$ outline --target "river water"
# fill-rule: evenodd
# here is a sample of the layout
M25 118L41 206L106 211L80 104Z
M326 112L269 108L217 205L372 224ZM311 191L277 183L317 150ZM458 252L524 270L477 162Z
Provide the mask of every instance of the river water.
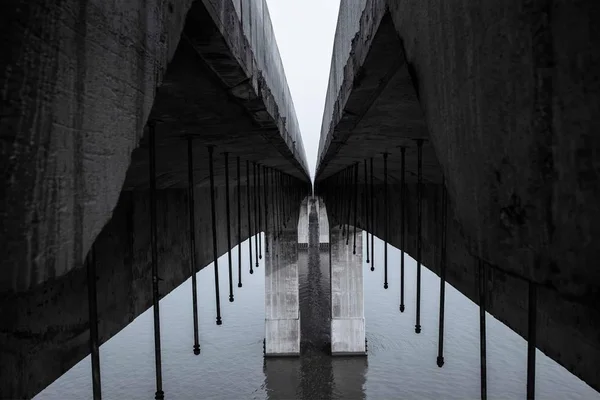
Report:
M262 263L253 275L243 274L243 288L236 290L234 304L227 301L228 285L226 273L221 274L220 284L223 326L215 326L214 279L212 265L198 274L200 336L202 352L201 356L193 356L191 281L187 281L161 301L161 318L164 392L168 399L479 399L479 342L478 307L451 286L446 286L445 366L441 369L436 366L439 289L439 278L424 268L422 275L422 334L414 334L414 309L416 265L412 258L406 258L406 283L406 311L402 314L398 312L400 251L389 246L389 290L383 290L383 242L375 239L376 270L372 273L366 263L364 272L365 312L369 357L331 358L326 352L329 339L329 276L328 253L324 251L299 252L302 353L300 358L282 359L264 359L262 355L264 331L264 269ZM153 345L153 318L151 308L100 348L103 399L153 399L155 389ZM488 392L489 399L525 399L526 341L488 314L487 318ZM538 350L536 390L537 399L600 399L600 394ZM92 391L90 361L88 356L38 395L35 399L90 399ZM237 265L237 249L233 248L233 261ZM223 267L228 262L225 255L219 261ZM243 271L248 271L248 261L243 259Z

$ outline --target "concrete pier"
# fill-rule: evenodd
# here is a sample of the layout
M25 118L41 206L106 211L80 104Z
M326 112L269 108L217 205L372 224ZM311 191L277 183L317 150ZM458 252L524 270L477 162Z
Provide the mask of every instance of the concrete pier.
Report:
M329 223L327 215L326 208L322 200L318 199L316 203L318 205L317 209L319 221L319 244L321 248L328 248L330 240L329 235Z
M274 233L269 234L270 251L266 254L265 261L265 356L300 356L300 327L298 271L298 239L296 226L292 229L288 226L275 240Z
M330 231L330 255L331 277L331 349L332 355L366 355L363 283L362 256L362 230L357 230L356 236L357 246L356 254L353 254L352 237L349 245L347 245L341 227L337 226ZM353 227L349 232L353 234Z
M301 203L300 210L300 214L298 226L298 236L297 240L299 248L304 249L308 249L309 235L309 211L310 203L307 198Z

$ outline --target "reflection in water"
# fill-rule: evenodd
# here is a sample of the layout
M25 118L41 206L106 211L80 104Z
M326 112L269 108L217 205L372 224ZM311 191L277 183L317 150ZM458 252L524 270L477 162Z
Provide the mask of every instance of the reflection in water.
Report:
M328 250L319 250L318 216L314 204L310 207L309 220L309 250L300 250L298 255L299 269L301 329L301 344L302 356L298 358L266 358L264 365L265 379L268 398L275 400L285 400L297 398L306 399L364 399L363 390L367 365L366 357L353 357L331 358L330 353L330 274Z

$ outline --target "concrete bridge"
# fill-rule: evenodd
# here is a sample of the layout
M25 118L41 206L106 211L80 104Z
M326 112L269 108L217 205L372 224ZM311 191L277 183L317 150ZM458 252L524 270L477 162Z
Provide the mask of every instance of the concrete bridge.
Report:
M299 128L264 0L134 1L130 2L9 0L0 5L0 38L5 47L1 65L0 155L3 177L0 207L1 276L0 281L0 398L30 398L91 352L94 372L98 371L98 347L152 305L155 313L155 335L159 338L159 300L196 272L252 236L249 259L265 258L266 283L265 355L296 355L300 350L297 274L298 252L304 242L311 184ZM530 364L536 347L599 390L600 330L598 252L600 219L598 173L598 52L600 39L593 28L600 11L595 1L494 1L465 4L431 1L344 0L340 11L314 184L323 242L328 243L332 260L332 352L365 354L361 296L354 304L342 292L358 294L363 258L372 252L373 234L410 254L529 341ZM243 285L239 266L215 264L215 278L230 280L229 293L215 292L215 322L220 324L219 302L235 300L235 290ZM160 341L156 341L157 398L161 398ZM399 299L399 308L419 306L415 299ZM100 398L99 373L94 373L94 395ZM199 352L197 328L189 349ZM444 328L420 325L415 321L416 330ZM361 249L363 233L371 247Z

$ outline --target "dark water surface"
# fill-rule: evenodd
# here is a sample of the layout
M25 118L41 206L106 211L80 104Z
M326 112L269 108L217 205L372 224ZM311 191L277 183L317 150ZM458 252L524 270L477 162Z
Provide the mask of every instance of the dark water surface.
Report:
M366 263L364 277L366 326L368 343L368 357L333 358L327 355L329 339L329 261L327 252L299 252L300 280L302 357L287 359L264 359L262 353L264 330L264 269L262 263L252 276L245 272L243 279L244 287L236 290L234 303L227 302L227 273L220 280L223 326L215 326L214 281L212 266L198 273L200 335L202 351L200 356L193 356L191 281L187 281L161 301L161 319L163 358L163 387L168 399L479 399L479 342L478 307L451 286L446 286L445 366L441 369L436 366L439 278L424 268L422 275L422 334L414 334L414 309L416 264L410 257L406 258L406 313L398 312L400 251L389 246L389 290L383 290L383 243L376 239L376 270L372 273ZM152 312L151 308L100 348L103 391L104 399L153 399L155 391ZM488 314L487 318L488 394L490 399L525 399L526 341ZM562 367L538 351L536 392L538 399L600 399L600 394ZM91 362L87 357L38 395L35 399L91 399ZM237 250L233 249L233 261L237 265ZM243 271L248 271L248 263L244 258ZM220 260L222 267L227 263L225 255Z

